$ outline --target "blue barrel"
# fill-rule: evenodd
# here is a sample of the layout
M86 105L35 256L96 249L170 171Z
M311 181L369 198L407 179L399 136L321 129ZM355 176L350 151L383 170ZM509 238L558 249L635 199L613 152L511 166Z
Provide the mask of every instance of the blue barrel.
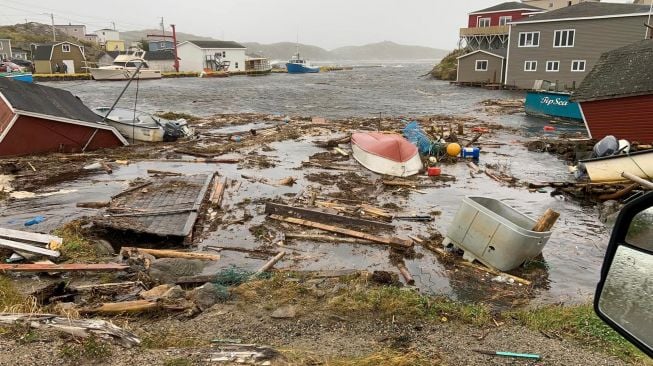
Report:
M480 157L480 148L476 147L469 147L467 148L463 148L461 152L461 157L464 158L471 158L477 161Z

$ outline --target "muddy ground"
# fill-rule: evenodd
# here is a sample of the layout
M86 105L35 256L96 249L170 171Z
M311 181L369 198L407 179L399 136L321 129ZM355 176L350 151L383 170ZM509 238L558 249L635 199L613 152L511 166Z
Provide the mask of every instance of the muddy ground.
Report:
M5 212L0 216L6 224L20 229L23 219L46 211L47 221L30 229L49 232L75 221L75 241L84 243L66 251L68 262L109 261L122 245L185 248L221 254L220 262L202 265L197 274L209 274L233 266L252 272L281 250L288 254L276 267L285 271L349 270L392 273L399 280L397 264L404 262L417 281L414 290L430 296L444 295L457 301L453 308L477 303L489 315L481 321L474 317L450 315L458 311L433 310L428 297L416 299L430 315L407 313L395 305L386 308L379 299L341 306L343 296L364 297L377 286L356 281L284 278L293 291L269 292L265 287L287 289L274 280L241 284L232 288L228 299L199 314L158 313L112 319L143 338L143 347L127 350L106 343L74 340L59 334L4 327L0 339L1 348L12 351L0 354L0 364L99 364L141 363L168 365L202 364L214 338L240 339L243 343L267 344L280 351L271 364L539 364L556 365L579 364L614 365L622 363L577 337L539 332L511 318L506 312L532 305L562 302L588 303L608 232L598 221L592 208L566 200L555 203L567 215L560 224L562 232L549 246L552 252L510 273L532 283L525 286L462 264L458 254L441 251L442 236L467 185L473 194L494 192L526 198L523 208L536 217L552 191L528 186L534 182L569 180L565 172L511 165L510 158L522 162L510 150L526 139L521 130L469 117L425 116L418 118L427 133L465 145L472 142L483 149L481 168L495 172L489 176L468 167L465 161L445 157L439 162L444 174L438 177L417 176L404 179L377 176L357 165L346 141L352 131L400 132L405 124L401 119L357 118L324 121L311 118L244 114L215 116L192 121L196 137L175 142L131 146L82 154L53 154L0 160L1 171L12 191L3 194ZM91 223L93 216L104 213L103 208L78 208L78 202L105 201L120 192L162 175L212 173L228 184L221 207L205 202L191 237L181 242L96 229ZM431 217L431 222L394 221L395 232L362 231L413 240L416 248L400 252L368 243L348 242L346 237L328 234L340 245L314 238L325 233L266 218L262 210L266 201L324 209L332 213L373 220L383 220L361 208L364 204L394 215ZM26 295L59 277L43 276L11 276L11 285ZM543 354L543 361L506 360L469 351L474 348ZM70 286L134 279L127 277L63 275ZM568 236L581 225L581 240L570 263L567 258ZM285 305L294 305L295 314L287 319L271 319L271 313ZM519 105L490 103L493 113L519 113ZM83 168L96 162L103 162L112 170ZM309 236L303 239L292 238L292 234ZM288 176L297 183L288 184Z

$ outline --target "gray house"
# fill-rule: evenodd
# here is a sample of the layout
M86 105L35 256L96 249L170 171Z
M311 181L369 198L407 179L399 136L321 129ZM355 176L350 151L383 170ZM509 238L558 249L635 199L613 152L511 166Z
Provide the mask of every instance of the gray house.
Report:
M11 39L0 39L0 61L7 59L11 59L12 57Z
M503 81L504 68L505 64L506 48L494 50L479 50L468 53L457 58L458 65L457 72L457 82L464 84L499 84Z
M532 89L536 80L546 80L555 84L557 90L570 90L576 88L596 63L603 53L632 43L645 38L647 31L644 25L648 20L649 6L626 4L591 2L584 2L579 4L540 14L512 23L510 32L506 71L504 84L522 89Z

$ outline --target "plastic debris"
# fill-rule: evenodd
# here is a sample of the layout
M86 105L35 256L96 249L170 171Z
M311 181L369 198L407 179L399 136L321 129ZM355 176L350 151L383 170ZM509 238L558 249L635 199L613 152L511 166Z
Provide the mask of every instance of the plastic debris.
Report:
M29 220L24 223L24 226L30 226L38 224L45 221L47 219L43 216L37 216Z

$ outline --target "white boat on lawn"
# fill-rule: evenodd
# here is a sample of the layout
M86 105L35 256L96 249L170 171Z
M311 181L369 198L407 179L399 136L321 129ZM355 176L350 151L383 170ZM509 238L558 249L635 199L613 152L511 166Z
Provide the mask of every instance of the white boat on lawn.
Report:
M134 110L115 108L107 115L110 109L109 107L93 108L93 112L105 119L106 123L115 128L124 136L128 139L149 142L173 141L179 138L192 135L192 132L188 126L186 119L170 120L158 117L138 110L134 116Z
M141 63L142 65L136 78L141 80L150 79L159 79L162 77L161 70L150 69L144 58L145 56L145 51L139 51L130 53L118 55L114 60L112 65L95 68L90 68L89 70L94 80L102 81L107 80L130 80Z

